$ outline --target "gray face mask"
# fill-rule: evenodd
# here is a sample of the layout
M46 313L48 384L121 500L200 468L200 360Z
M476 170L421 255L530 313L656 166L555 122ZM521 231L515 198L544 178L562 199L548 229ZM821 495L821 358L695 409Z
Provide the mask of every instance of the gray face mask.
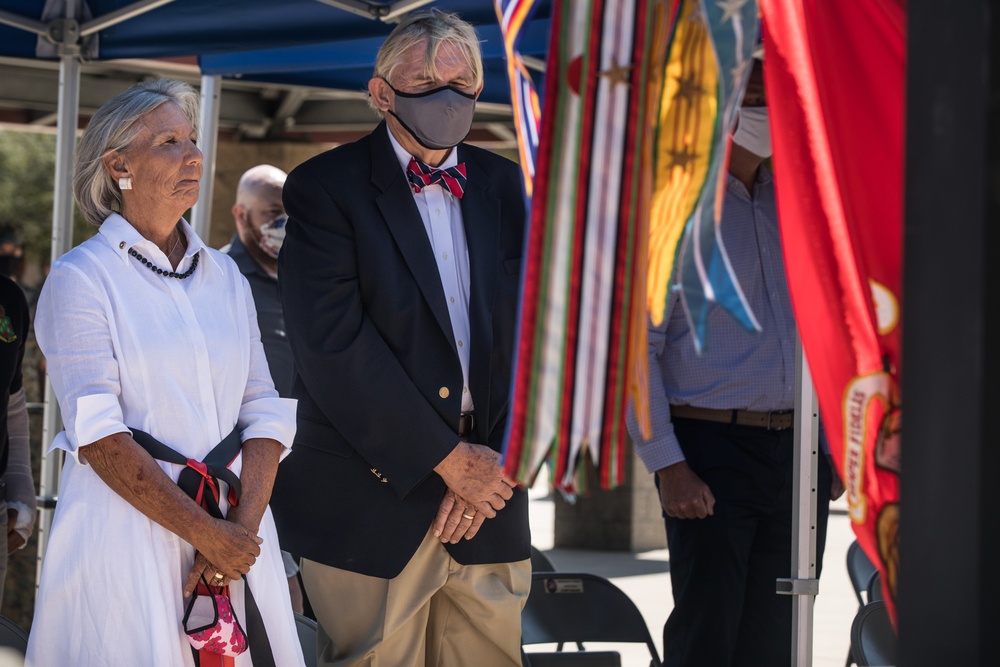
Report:
M395 94L395 110L388 110L421 146L433 150L439 150L452 148L464 140L471 129L476 102L476 95L465 93L451 86L446 86L420 93L403 93L390 86Z

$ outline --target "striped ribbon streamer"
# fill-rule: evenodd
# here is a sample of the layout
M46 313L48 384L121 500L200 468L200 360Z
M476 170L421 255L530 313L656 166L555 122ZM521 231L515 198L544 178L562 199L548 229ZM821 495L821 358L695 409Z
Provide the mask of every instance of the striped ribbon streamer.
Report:
M533 194L533 185L540 134L541 112L539 101L532 79L518 51L522 30L533 14L536 7L534 0L495 0L495 6L504 41L508 79L510 84L515 131L518 138L519 162L521 166L525 193L530 204Z
M512 409L505 451L506 473L530 484L544 460L549 460L554 484L573 491L582 488L578 464L587 454L597 467L602 486L610 488L622 481L625 431L624 416L627 390L645 387L643 372L632 367L645 361L645 263L649 182L643 148L649 146L648 91L649 62L659 20L652 21L656 0L608 1L563 1L554 3L545 88L545 104L527 243L515 365Z

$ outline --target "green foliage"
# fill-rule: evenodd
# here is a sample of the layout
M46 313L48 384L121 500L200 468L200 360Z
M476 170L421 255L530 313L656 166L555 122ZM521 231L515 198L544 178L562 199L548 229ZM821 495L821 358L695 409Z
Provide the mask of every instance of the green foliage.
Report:
M44 262L50 258L51 246L56 143L55 135L38 133L0 130L0 224L9 223L17 227L25 248L26 262ZM96 228L86 223L78 213L74 212L73 240L75 245L95 234Z

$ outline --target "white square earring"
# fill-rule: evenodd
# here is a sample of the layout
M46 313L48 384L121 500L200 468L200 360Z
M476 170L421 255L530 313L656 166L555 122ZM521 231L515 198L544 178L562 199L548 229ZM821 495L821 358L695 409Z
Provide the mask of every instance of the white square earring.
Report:
M132 177L121 177L118 182L120 190L132 190Z

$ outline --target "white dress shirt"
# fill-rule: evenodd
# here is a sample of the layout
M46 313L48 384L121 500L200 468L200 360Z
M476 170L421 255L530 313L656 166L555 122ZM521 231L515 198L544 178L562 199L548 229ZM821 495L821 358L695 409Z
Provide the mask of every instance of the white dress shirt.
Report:
M65 427L49 448L67 451L52 532L45 559L27 658L28 665L111 664L194 665L181 624L184 613L182 588L193 563L195 548L144 515L102 481L80 453L79 448L132 427L142 429L186 456L200 461L236 426L243 440L269 437L283 444L287 455L295 433L295 401L278 397L267 369L249 286L230 257L208 248L184 222L188 248L176 271L184 272L199 253L198 268L185 280L158 275L127 253L133 247L156 266L170 268L163 252L115 213L104 222L96 235L55 262L39 298L35 327ZM267 510L260 524L261 552L248 577L263 615L277 664L303 664L293 619L282 612L289 608L288 591L271 512ZM241 622L245 623L243 582L231 583L233 603ZM175 482L183 467L159 461L160 468ZM249 651L235 659L237 666L250 664ZM238 476L242 469L241 455L229 466ZM221 509L228 510L223 486Z
M460 201L438 183L421 188L421 192L413 195L432 248L446 299L456 346L463 373L462 412L473 410L473 402L469 387L470 330L469 307L470 274L467 242ZM404 172L413 156L402 147L392 134L388 132L394 150ZM453 148L438 169L445 169L457 165L457 151Z

